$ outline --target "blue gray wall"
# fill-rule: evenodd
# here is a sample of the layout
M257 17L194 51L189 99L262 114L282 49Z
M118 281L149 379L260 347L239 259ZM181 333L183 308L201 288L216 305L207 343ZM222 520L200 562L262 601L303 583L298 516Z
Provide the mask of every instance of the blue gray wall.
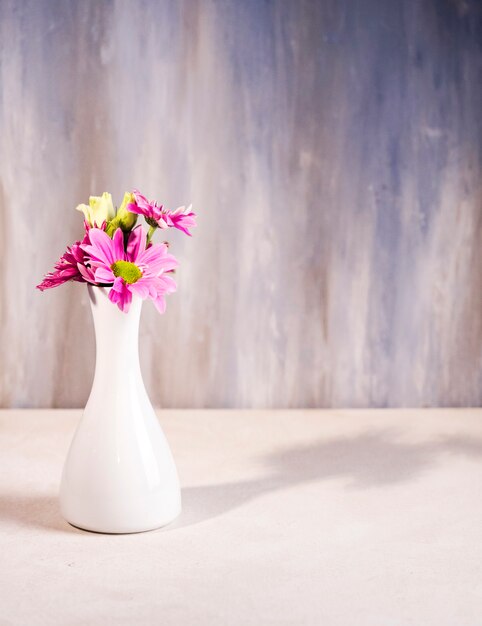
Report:
M108 189L118 198L133 185L171 206L193 201L200 224L192 240L171 234L172 251L181 259L178 293L170 298L166 315L161 318L149 303L144 306L141 335L143 369L152 400L165 407L319 407L480 405L482 398L482 119L482 8L477 0L274 0L95 1L3 0L0 4L0 406L83 406L93 373L94 341L85 287L75 284L41 294L33 288L68 244L81 236L82 227L74 205Z

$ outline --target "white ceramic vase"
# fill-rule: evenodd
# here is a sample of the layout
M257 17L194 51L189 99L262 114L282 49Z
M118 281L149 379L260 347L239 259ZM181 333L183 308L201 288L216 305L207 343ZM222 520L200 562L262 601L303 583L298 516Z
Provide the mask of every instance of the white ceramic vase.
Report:
M83 529L105 533L132 533L155 529L167 524L179 515L181 508L180 485L171 452L143 384L138 355L138 334L142 300L134 295L129 313L125 314L108 300L109 288L88 287L95 329L96 345L96 363L93 385L83 416L72 441L63 469L60 491L60 505L62 514L69 523Z

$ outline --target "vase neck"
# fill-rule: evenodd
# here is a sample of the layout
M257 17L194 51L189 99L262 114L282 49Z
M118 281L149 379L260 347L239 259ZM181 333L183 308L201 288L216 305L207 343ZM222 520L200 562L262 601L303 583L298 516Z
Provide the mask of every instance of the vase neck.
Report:
M112 385L114 381L119 382L140 374L138 343L139 324L142 302L140 298L134 296L128 313L121 312L117 306L109 300L108 296L110 289L95 287L88 285L88 289L94 324L96 344L96 363L94 385Z

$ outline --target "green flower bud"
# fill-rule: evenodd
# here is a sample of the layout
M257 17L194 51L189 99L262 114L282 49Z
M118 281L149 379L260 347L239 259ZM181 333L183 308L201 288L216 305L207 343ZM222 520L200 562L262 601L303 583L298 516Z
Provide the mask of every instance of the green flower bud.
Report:
M108 222L106 230L107 234L112 237L115 231L120 227L125 232L130 232L137 222L138 215L127 210L127 205L131 203L135 204L135 197L130 192L126 192L121 205L117 211L115 217Z

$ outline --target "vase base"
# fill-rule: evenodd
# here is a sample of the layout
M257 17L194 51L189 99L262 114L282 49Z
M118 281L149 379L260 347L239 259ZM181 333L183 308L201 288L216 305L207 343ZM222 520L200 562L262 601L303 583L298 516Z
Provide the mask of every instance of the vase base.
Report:
M116 530L98 527L94 528L88 524L82 524L82 525L73 522L64 517L65 521L71 526L76 529L97 534L115 535L134 534L138 534L158 530L167 526L174 522L178 518L181 513L180 511L175 515L166 520L157 522L155 525L143 527L139 525L137 528L121 529Z

